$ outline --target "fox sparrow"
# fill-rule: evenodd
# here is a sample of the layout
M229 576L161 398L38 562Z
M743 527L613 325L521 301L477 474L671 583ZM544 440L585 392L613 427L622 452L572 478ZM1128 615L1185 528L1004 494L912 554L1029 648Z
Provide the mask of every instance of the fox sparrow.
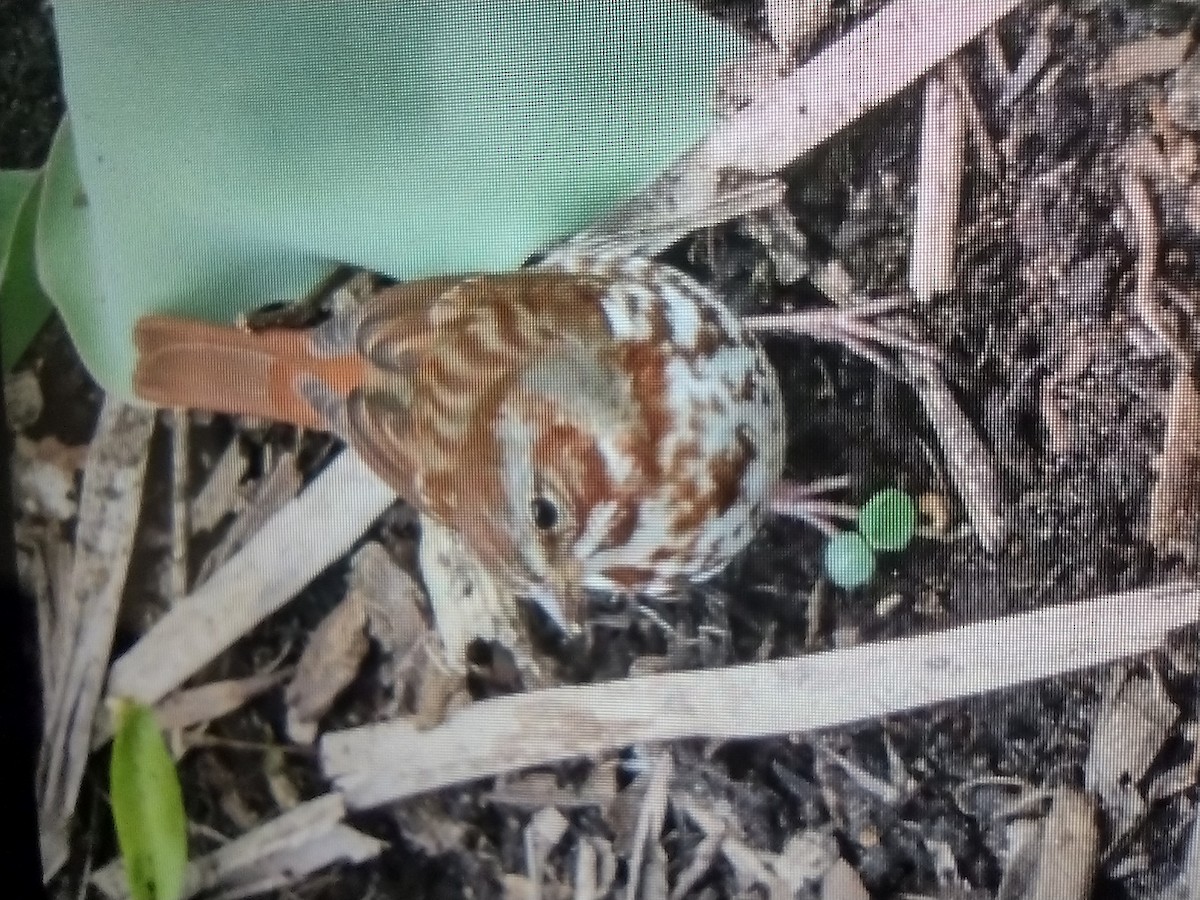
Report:
M482 563L532 596L554 597L568 617L577 615L582 588L661 593L683 580L702 580L721 570L752 538L782 467L785 425L780 389L773 368L751 334L708 288L670 266L642 258L599 254L571 256L552 265L500 275L427 278L382 289L356 303L336 306L330 318L310 329L247 329L159 315L143 317L134 328L139 357L134 379L135 393L152 403L258 416L336 433L401 496L460 535Z

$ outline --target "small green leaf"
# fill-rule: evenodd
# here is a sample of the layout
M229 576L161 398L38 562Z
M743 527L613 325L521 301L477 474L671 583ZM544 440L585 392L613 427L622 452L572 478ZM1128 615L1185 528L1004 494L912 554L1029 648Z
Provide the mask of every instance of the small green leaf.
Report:
M875 571L875 555L871 548L858 532L842 532L831 537L825 547L823 561L825 570L831 581L838 586L847 589L861 586L869 582Z
M858 522L859 530L868 544L876 550L895 551L904 549L912 539L915 530L917 515L915 503L909 495L895 488L888 488L873 495L860 511Z
M122 699L115 710L116 730L113 743L110 774L111 802L118 841L132 897L136 900L176 900L181 896L187 864L187 824L178 777L173 761L150 707Z
M33 170L0 170L0 361L6 371L13 367L49 314L51 307L37 280L34 253L36 224L41 190L41 172Z

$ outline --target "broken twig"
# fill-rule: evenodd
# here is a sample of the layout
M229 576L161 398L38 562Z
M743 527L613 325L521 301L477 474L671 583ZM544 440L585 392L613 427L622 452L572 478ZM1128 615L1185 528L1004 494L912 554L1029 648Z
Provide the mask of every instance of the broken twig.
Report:
M55 649L69 660L61 681L46 687L46 726L38 775L39 809L44 871L47 878L66 860L66 830L74 813L101 696L140 509L148 448L155 421L155 412L106 398L85 464L72 574L69 593L74 614L62 618Z
M320 746L323 769L355 808L372 807L448 785L618 749L633 744L700 736L736 739L788 734L848 724L1030 682L1153 650L1175 629L1200 622L1200 585L1185 581L1077 602L909 638L874 643L797 658L712 670L654 675L603 684L556 688L472 704L435 728L423 731L406 721L397 720L326 734Z

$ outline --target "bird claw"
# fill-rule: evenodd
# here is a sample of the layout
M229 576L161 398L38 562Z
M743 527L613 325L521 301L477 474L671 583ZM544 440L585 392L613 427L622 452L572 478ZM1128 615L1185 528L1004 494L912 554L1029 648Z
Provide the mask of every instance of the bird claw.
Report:
M904 378L904 358L911 355L933 359L937 352L927 343L908 334L902 314L911 304L904 296L895 296L838 307L832 307L775 314L763 314L744 317L742 322L751 330L761 333L804 335L826 342L836 343L898 378Z
M855 520L859 510L852 505L827 499L827 495L849 487L849 476L839 475L815 480L807 483L782 480L775 485L768 499L768 508L776 515L804 520L827 536L833 535L843 530L836 525L835 521Z

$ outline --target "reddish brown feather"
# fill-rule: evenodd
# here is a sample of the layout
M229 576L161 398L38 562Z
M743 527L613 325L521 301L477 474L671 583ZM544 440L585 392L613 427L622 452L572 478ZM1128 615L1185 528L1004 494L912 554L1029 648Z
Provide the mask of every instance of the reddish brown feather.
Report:
M271 330L259 332L161 316L147 317L137 324L136 393L153 402L282 420L327 430L334 426L375 472L418 508L455 530L479 561L518 584L543 579L566 606L581 586L662 592L682 577L709 576L743 546L757 526L764 488L782 468L782 422L778 384L756 344L706 289L674 271L645 261L579 258L573 263L580 271L524 270L504 275L430 278L382 289L350 306L334 304L334 315L311 331ZM524 510L545 485L560 500L560 526L535 533Z
M255 332L240 328L175 317L154 315L141 318L134 327L134 338L139 354L133 381L135 394L155 404L256 416L316 429L328 429L328 424L297 390L304 376L314 377L343 398L365 381L366 365L357 353L324 358L313 351L307 332L280 329Z

